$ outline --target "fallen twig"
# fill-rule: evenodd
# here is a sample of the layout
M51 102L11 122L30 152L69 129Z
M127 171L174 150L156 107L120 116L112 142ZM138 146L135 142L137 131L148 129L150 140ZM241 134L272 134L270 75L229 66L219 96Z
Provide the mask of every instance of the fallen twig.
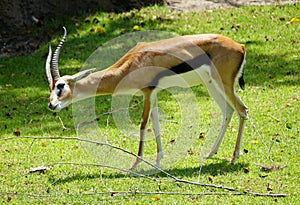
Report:
M276 171L280 169L284 169L282 168L286 167L286 165L282 166L270 165L272 166L264 165L263 165L255 163L255 165L256 165L262 169L262 170L267 171Z
M51 169L51 166L38 166L40 167L30 168L29 173L42 172L44 172Z

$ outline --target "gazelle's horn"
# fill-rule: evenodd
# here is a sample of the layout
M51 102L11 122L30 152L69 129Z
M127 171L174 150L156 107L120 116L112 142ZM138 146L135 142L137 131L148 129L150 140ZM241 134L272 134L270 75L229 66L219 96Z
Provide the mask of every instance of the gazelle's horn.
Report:
M52 63L52 76L54 80L58 80L56 79L60 78L59 70L58 66L58 62L60 53L60 51L65 41L66 41L67 31L65 27L63 27L64 31L64 35L62 39L56 49L53 56Z
M52 52L51 45L49 42L49 51L46 62L46 75L50 90L52 90L53 79L51 73L51 62Z

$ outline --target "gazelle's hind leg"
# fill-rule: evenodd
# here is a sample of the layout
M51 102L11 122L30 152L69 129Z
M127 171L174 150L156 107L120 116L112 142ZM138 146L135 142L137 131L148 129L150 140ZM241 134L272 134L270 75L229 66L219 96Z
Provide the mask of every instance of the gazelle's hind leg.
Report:
M248 109L236 94L234 91L234 88L232 88L231 91L228 96L229 96L230 99L232 99L233 106L234 106L236 111L238 115L239 121L239 126L238 133L237 137L234 151L231 159L231 163L234 164L238 158L240 153L240 148L242 140L243 133L245 125L246 120L248 116Z
M231 120L233 112L233 110L231 106L227 104L226 108L223 108L222 111L223 116L221 128L220 129L218 135L210 152L207 156L209 158L216 154L219 148L226 131Z
M235 163L239 156L242 137L245 124L245 120L247 117L248 108L244 104L236 94L234 88L234 81L226 81L219 79L213 79L209 72L204 72L200 73L202 74L204 83L209 93L214 99L217 103L222 111L223 117L222 124L215 142L211 151L206 157L210 157L216 153L221 143L232 116L234 109L237 113L239 118L239 128L235 146L234 152L231 159L231 163Z
M151 118L152 126L156 139L157 149L157 153L156 166L160 167L160 161L163 157L164 156L162 146L160 135L159 120L158 112L158 108L157 101L156 92L153 92L151 97L152 101Z
M224 94L222 94L221 90L218 88L216 82L213 80L211 80L204 83L210 95L216 102L220 108L222 112L223 117L222 122L222 124L217 137L211 150L206 157L209 158L213 156L218 150L223 138L229 124L232 117L233 111L234 111L231 105L227 103L226 99L224 98ZM209 74L207 74L208 76L206 77L209 77Z
M237 113L239 120L239 126L238 133L237 137L234 151L230 162L234 164L239 156L240 152L241 140L242 140L243 132L245 124L245 120L247 119L248 109L236 94L234 88L234 82L230 82L230 85L229 83L227 84L224 83L224 90L226 95L226 99L229 105L230 104L232 106Z

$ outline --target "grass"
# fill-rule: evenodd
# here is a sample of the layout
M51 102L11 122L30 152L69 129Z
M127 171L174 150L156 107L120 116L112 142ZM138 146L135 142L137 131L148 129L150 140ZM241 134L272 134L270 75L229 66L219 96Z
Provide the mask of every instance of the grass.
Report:
M68 164L58 164L43 173L28 174L30 168L62 162L73 162L82 164L103 162L121 167L132 163L133 158L126 158L123 153L114 152L114 158L103 159L102 155L106 148L90 145L88 152L82 149L82 144L88 145L75 140L32 139L15 137L19 132L21 136L33 136L76 137L76 132L74 128L72 106L56 114L51 113L47 108L48 88L45 78L44 65L47 52L47 44L42 45L40 49L30 55L0 59L0 183L0 202L4 204L64 204L68 203L81 204L115 203L130 204L150 204L154 203L169 204L242 204L273 204L277 203L296 204L299 199L299 164L300 154L299 129L300 125L299 108L300 95L299 86L299 69L300 65L299 54L300 42L299 38L300 24L291 24L287 26L286 22L295 17L299 17L300 4L291 5L258 7L243 7L236 9L194 13L173 13L165 7L154 6L118 14L101 12L85 17L58 19L50 19L45 23L47 32L52 35L52 44L57 44L62 34L61 25L68 27L69 35L60 58L60 69L62 74L70 74L78 72L92 52L106 42L126 33L132 32L135 25L142 31L154 30L167 31L178 35L200 33L218 33L229 36L238 42L246 44L247 54L247 62L245 69L246 90L238 93L250 110L242 145L242 155L234 166L228 163L233 149L237 132L237 120L234 116L218 154L212 159L206 160L199 179L201 183L208 183L263 193L287 193L290 197L280 198L232 195L223 190L200 187L182 183L175 183L161 172L151 176L158 181L152 181L142 177L136 177L114 170L95 166ZM201 114L199 118L199 133L194 135L195 144L179 154L178 160L165 170L173 175L191 181L198 181L199 159L207 139L210 126L213 122L211 116L217 111L203 87L192 88L197 97ZM167 92L161 92L159 101L162 129L163 145L167 155L175 156L176 152L172 148L172 140L176 143L182 133L179 126L182 117L178 105ZM104 114L110 111L112 98L108 96L96 97L97 106L96 113L99 118L98 125L104 137L109 136L109 142L134 151L137 150L138 142L129 138L117 128L110 114ZM132 106L130 113L136 133L138 133L138 122L140 118L141 98L137 97L130 101ZM155 146L153 141L146 141L146 156L153 156ZM276 165L281 169L266 171L256 165ZM182 194L147 194L147 192L178 192ZM107 67L115 59L110 59L98 66ZM134 194L115 194L110 192L130 191ZM204 132L205 140L199 140L198 136L200 132ZM41 28L33 28L34 33L42 33ZM212 195L199 195L195 193L215 193ZM188 130L184 124L183 132ZM187 111L188 117L193 115ZM125 47L122 52L129 48Z

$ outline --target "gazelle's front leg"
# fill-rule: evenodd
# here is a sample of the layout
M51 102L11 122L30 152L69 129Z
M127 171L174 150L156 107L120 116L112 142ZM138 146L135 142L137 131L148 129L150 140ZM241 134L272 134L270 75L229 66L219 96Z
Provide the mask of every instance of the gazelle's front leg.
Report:
M144 90L144 105L140 127L140 139L138 153L138 157L135 162L131 168L132 169L136 169L138 164L142 161L139 159L143 157L144 146L145 134L146 128L148 121L150 113L151 107L151 92L150 90L146 90L145 92Z
M157 93L153 92L152 97L152 104L151 115L152 127L156 138L157 148L157 153L156 166L160 167L160 161L163 157L164 156L162 146L160 135L159 121L158 110L157 99L156 94Z

